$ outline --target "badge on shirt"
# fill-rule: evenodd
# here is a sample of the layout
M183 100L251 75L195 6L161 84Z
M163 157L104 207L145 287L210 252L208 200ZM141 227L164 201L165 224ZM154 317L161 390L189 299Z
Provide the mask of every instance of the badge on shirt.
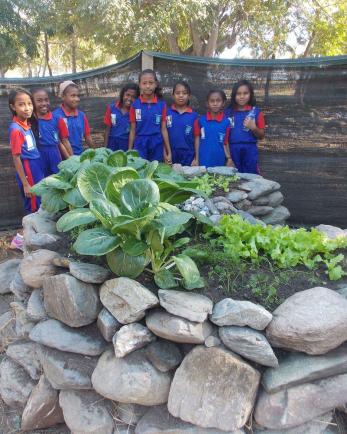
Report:
M172 127L172 115L167 115L166 119L167 123L167 127L169 128Z
M200 131L200 133L201 139L205 139L205 130L203 126Z
M64 116L63 121L65 122L67 129L68 127L68 119L65 117Z
M155 117L155 124L158 125L162 122L161 121L162 115L160 114L156 114Z
M56 132L54 132L54 140L57 141L59 140L58 135L58 133Z
M30 151L34 149L35 149L35 145L31 136L29 135L26 136L27 150Z
M189 135L190 134L192 130L192 126L190 125L186 125L185 128L185 135Z
M221 143L225 142L224 141L225 134L223 133L219 133L219 142Z
M234 116L230 117L228 119L230 123L231 128L234 128L235 125Z
M111 122L112 126L116 126L116 114L111 114Z
M141 109L135 109L135 115L136 121L141 121L142 117L141 116Z

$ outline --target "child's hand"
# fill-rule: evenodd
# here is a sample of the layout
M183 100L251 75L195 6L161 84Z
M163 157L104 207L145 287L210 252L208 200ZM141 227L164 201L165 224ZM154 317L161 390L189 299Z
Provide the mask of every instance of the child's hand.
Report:
M191 166L199 166L199 162L197 158L194 158L191 164Z
M23 188L25 197L29 197L28 198L32 197L32 193L30 191L31 186L29 184L25 184L24 186L23 184Z
M164 159L165 163L170 164L172 164L172 157L171 152L167 153L165 151L164 155Z
M231 158L227 158L226 165L228 167L234 167L234 166L233 162Z
M245 127L251 130L252 131L254 131L257 127L255 121L255 120L248 117L246 117L243 123L244 127Z

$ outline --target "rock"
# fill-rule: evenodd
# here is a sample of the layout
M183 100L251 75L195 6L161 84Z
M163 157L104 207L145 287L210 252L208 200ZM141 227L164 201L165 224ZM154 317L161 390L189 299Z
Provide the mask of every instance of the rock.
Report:
M225 176L232 176L236 174L237 173L237 169L234 167L220 166L216 166L214 167L209 167L208 166L207 171L209 174L213 174Z
M229 200L226 197L222 196L214 196L212 199L213 203L216 204L220 202L227 203L225 204L231 205Z
M278 366L278 361L270 345L263 334L247 327L229 326L219 328L219 334L221 339L225 346L245 358L265 366L276 367Z
M14 342L18 339L15 328L15 318L14 314L10 311L9 311L4 313L4 314L0 316L0 352L2 352L6 349L8 345Z
M11 291L11 283L15 277L19 266L22 260L18 259L10 259L0 264L0 294L4 294L12 292Z
M111 276L111 272L105 268L94 264L85 263L81 262L70 262L69 266L70 272L73 276L82 281L88 283L92 283L99 284L103 283Z
M231 190L231 192L227 194L226 198L230 201L233 202L239 202L247 198L249 196L244 191L238 190Z
M231 202L229 203L222 201L224 202L218 202L214 204L219 212L223 212L228 210L229 211L235 210L235 209Z
M174 416L204 428L215 428L226 431L236 430L244 426L251 414L257 391L260 378L259 372L228 350L218 347L208 348L201 346L197 346L186 356L176 372L171 385L168 404L168 410Z
M205 166L182 166L182 173L184 176L191 177L200 176L204 175L207 171Z
M25 230L32 229L35 233L46 234L57 234L56 222L49 217L51 216L41 214L37 212L26 215L22 220L23 229Z
M237 213L239 215L246 221L250 224L254 225L259 224L260 224L264 225L265 224L261 221L252 216L250 213L240 210L238 210Z
M97 366L92 375L92 383L95 390L102 395L112 400L125 403L133 403L148 406L163 404L167 402L171 380L170 374L158 371L147 359L143 350L139 350L129 354L123 358L116 358L112 350L107 350L99 359Z
M205 203L209 210L212 215L218 215L219 213L217 209L212 200L207 198L205 201Z
M32 289L27 286L24 282L19 271L19 266L15 274L13 279L10 284L10 289L11 291L16 297L19 301L23 301L27 300L31 293Z
M252 205L248 210L248 212L254 216L263 216L267 215L271 212L273 211L273 207L269 206L258 206Z
M209 348L212 347L216 347L222 345L222 343L220 339L216 336L211 335L205 339L205 346Z
M261 178L256 178L256 179L243 183L239 187L239 188L248 192L248 198L253 201L253 200L257 199L262 196L266 195L280 189L280 184L274 181L268 180Z
M290 213L288 209L285 207L281 205L273 209L273 211L268 214L261 219L267 224L272 224L270 225L277 224L281 224L290 217Z
M16 334L18 338L27 338L35 323L28 317L26 309L23 303L19 302L11 302L10 305L15 318L15 328Z
M171 342L160 339L148 345L144 350L144 352L147 358L158 370L162 372L166 372L171 370L180 364L182 360L182 355L179 348Z
M213 303L208 297L196 293L171 290L166 290L160 289L158 292L159 301L161 306L169 313L185 318L191 321L199 322L203 322L207 319L208 315L212 313Z
M70 259L66 257L59 256L54 258L52 262L55 266L63 268L69 269L71 260Z
M62 274L50 277L44 280L43 284L44 294L44 305L48 315L53 318L58 320L71 327L81 327L90 324L96 320L101 309L101 305L99 298L97 286L92 284L83 282L68 274Z
M206 321L202 323L196 323L160 310L155 310L148 313L146 317L146 325L156 335L175 342L188 343L192 343L196 344L200 343L204 343L205 339L212 333L212 325Z
M106 308L103 308L99 314L98 317L97 322L97 326L105 340L112 343L112 339L115 334L117 330L119 330L122 325L122 324L117 321Z
M93 356L101 354L104 351L106 344L95 325L92 325L77 329L71 328L53 319L49 319L49 320L38 323L31 331L29 335L30 339L41 344L64 351L81 354Z
M243 180L247 180L249 181L254 180L260 179L264 178L260 175L251 173L240 173L238 172L237 174L240 179Z
M183 174L183 166L179 163L175 163L171 166L173 170L174 171L179 174Z
M26 249L33 250L44 249L53 250L57 248L61 239L60 235L55 234L55 235L51 234L43 233L28 232L24 230L23 235L24 233L24 244Z
M272 346L290 349L304 352L308 354L316 355L323 354L337 347L347 339L347 300L336 292L327 288L321 287L317 287L298 292L286 299L273 313L273 318L266 331L268 340Z
M33 380L38 380L41 374L42 368L39 358L36 351L38 346L32 342L21 341L12 344L7 348L6 355L16 362L18 364L23 367Z
M40 249L24 257L20 265L20 272L24 283L30 287L35 288L42 288L43 280L48 277L57 274L58 270L53 264L52 261L54 258L60 256L56 252L44 249Z
M100 292L101 302L120 323L125 324L135 322L143 318L146 310L158 304L158 298L150 291L138 282L129 278L121 277L106 281L101 287Z
M117 409L118 419L123 423L127 425L136 425L137 423L148 410L148 407L136 404L133 404L121 403L117 405Z
M275 369L270 368L265 371L262 378L262 383L265 389L269 393L273 393L283 389L305 383L335 375L347 373L347 342L341 346L321 356L312 356L302 353L288 353L279 359L279 366Z
M40 289L37 289L33 290L31 295L28 301L27 308L27 316L33 321L37 322L42 320L47 319L47 315L46 311L44 307L43 298L43 291Z
M116 421L114 432L114 434L135 434L135 430L133 426L126 425L120 424L119 425Z
M10 358L5 357L0 364L0 393L4 402L11 407L24 407L35 385L35 383L24 369Z
M92 389L91 376L96 366L98 359L97 357L93 357L61 351L47 347L41 346L38 352L44 372L51 385L56 389Z
M255 419L258 424L265 427L273 429L279 429L295 427L307 422L345 403L347 394L347 373L317 381L313 383L308 383L296 386L272 394L268 394L263 389L259 395L254 414Z
M60 392L59 402L63 412L65 421L73 434L113 434L114 430L114 424L112 416L112 404L93 391L67 391L65 390Z
M215 304L212 315L210 316L210 320L218 326L232 325L241 326L248 326L257 330L261 330L265 329L272 319L272 314L260 305L247 301L234 300L230 298L226 298Z
M64 423L63 413L59 405L59 399L58 392L54 390L44 375L42 375L38 383L32 391L23 413L21 429L25 431L31 430L48 428L60 423Z
M347 285L346 287L338 288L340 289L336 290L336 292L345 298L347 298Z
M214 225L218 225L220 221L220 219L223 217L220 215L214 215L216 214L212 215L209 217L211 221L212 221Z
M239 210L246 211L252 206L252 202L251 201L247 199L244 199L238 202L234 203L235 208Z
M268 206L275 207L279 206L283 202L284 198L282 193L278 191L275 191L267 196L268 200Z
M317 226L316 225L315 229L322 233L326 238L330 239L334 239L343 237L347 237L347 233L342 229L338 227L333 226L329 225L321 224Z
M112 340L114 347L116 357L120 358L136 350L145 346L156 339L155 335L150 332L148 328L139 323L132 323L124 326L120 328L120 330L116 332Z

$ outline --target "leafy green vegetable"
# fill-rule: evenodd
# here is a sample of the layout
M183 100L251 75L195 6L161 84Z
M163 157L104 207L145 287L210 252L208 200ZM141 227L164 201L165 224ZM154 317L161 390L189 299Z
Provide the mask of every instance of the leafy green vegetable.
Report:
M230 183L233 183L239 180L239 178L237 175L229 176L215 175L205 174L199 177L194 177L192 181L197 184L196 188L197 190L206 194L206 196L210 196L213 192L213 191L217 189L221 189L225 192L229 192Z
M110 232L103 228L94 228L83 231L78 237L74 244L74 248L76 252L83 255L96 256L102 256L115 249L120 245L121 239L118 237L111 234Z
M85 225L96 221L96 218L90 210L85 208L76 208L64 214L57 222L57 230L60 232L66 232L78 226Z
M77 181L78 187L82 196L83 196L85 200L90 201L97 198L105 198L106 183L107 183L109 175L111 174L111 169L107 166L101 163L92 163L86 167L81 170L78 175Z

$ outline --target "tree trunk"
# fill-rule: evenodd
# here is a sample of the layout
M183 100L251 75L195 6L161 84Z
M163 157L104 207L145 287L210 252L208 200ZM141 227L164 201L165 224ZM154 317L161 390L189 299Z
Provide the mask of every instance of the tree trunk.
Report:
M193 47L192 54L196 56L200 56L202 55L203 47L203 43L200 37L199 31L198 31L196 22L193 20L191 21L190 22L190 30L193 43Z
M212 27L208 41L204 51L204 56L207 57L212 57L215 55L217 47L217 43L219 31L219 21L220 7L218 6L215 11L215 15L212 23Z
M0 78L4 78L5 76L6 70L1 68L0 69Z
M272 76L272 70L271 66L268 70L266 78L266 80L264 92L264 105L267 106L269 105L269 96L270 84ZM271 59L275 59L275 54L272 54Z
M73 32L71 36L71 65L72 73L76 73L77 71L77 39L75 34L73 30Z
M50 64L49 47L47 31L46 33L45 31L44 35L44 39L45 57L45 68L47 64L47 67L49 72L49 76L53 76L52 71Z
M175 24L171 24L171 31L168 35L168 42L170 53L175 54L181 54L180 48L179 48L177 40L177 28Z

